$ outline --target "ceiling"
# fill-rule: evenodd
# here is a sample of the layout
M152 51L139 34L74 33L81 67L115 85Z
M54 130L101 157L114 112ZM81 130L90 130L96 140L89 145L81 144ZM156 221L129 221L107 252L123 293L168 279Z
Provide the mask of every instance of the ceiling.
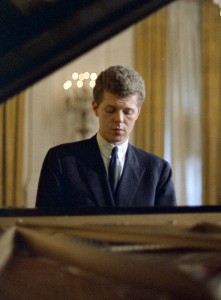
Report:
M10 97L54 71L123 30L147 16L151 14L158 9L175 0L120 0L116 1L98 0L83 0L79 1L67 0L0 0L0 102L3 102Z

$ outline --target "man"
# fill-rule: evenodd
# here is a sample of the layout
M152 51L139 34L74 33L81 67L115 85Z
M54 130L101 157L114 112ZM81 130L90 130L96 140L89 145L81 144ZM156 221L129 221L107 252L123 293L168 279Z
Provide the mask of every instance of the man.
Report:
M139 115L145 95L145 87L144 82L140 75L129 67L119 66L113 66L104 71L98 76L93 92L94 99L92 105L95 114L99 119L99 129L98 134L87 140L60 145L49 150L44 161L39 182L36 205L38 207L62 208L127 207L170 206L176 205L175 193L171 177L173 173L168 163L155 155L148 153L129 144L129 136ZM115 170L108 170L113 166ZM113 148L116 153L111 153ZM114 179L111 174L115 175Z

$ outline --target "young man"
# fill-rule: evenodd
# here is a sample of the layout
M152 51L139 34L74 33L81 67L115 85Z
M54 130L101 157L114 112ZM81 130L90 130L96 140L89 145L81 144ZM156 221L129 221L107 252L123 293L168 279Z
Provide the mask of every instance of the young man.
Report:
M141 107L145 96L145 87L144 82L140 75L131 68L122 66L113 66L104 71L98 76L93 92L94 99L92 105L95 114L99 119L99 129L98 134L87 140L57 146L49 150L42 166L37 195L36 207L46 208L62 208L127 207L172 206L176 205L174 186L171 178L172 172L169 164L164 160L152 154L148 153L129 144L129 137L135 123L139 116ZM116 175L112 180L111 172ZM110 171L113 164L115 169ZM113 147L115 152L112 152Z

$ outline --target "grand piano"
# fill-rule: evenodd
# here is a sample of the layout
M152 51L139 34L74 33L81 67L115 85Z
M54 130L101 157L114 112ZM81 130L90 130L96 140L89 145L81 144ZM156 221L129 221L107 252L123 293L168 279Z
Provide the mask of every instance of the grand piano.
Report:
M146 209L127 209L107 210L103 209L71 211L64 210L0 209L0 297L5 300L42 299L149 299L221 299L220 287L221 283L221 228L219 207L176 207L178 208ZM4 102L12 96L53 72L133 24L173 1L171 0L120 0L116 1L92 0L73 1L69 0L1 0L0 8L0 103Z
M8 99L12 95L25 88L86 52L109 38L170 2L171 0L159 1L161 0L149 1L142 0L136 1L132 0L108 1L90 1L86 0L80 1L74 1L68 0L62 1L54 0L32 1L3 0L0 4L0 12L1 16L0 25L0 39L1 43L0 50L0 97L1 101Z

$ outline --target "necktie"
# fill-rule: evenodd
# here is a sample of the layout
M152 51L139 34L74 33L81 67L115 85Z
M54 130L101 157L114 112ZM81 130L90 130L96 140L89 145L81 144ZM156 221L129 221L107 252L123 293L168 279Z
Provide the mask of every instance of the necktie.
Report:
M120 165L117 153L118 153L118 148L116 147L115 146L112 150L111 157L108 170L109 181L111 189L113 193L113 195L115 191L117 186L120 174Z

